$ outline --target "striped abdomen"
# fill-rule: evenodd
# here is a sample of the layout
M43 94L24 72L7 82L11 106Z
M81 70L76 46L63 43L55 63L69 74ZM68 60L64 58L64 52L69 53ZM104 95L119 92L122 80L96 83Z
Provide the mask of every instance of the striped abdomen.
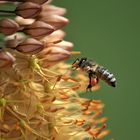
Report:
M103 80L104 81L109 85L115 87L116 85L116 79L113 74L109 72L106 68L99 66L96 68L96 73L98 78Z

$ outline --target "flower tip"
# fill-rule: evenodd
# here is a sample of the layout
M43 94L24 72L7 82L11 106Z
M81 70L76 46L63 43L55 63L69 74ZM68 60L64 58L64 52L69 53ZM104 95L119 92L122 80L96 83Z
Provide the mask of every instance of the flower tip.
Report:
M18 16L20 16L24 18L33 18L39 15L41 11L42 7L41 9L41 5L35 3L29 2L25 2L20 4L19 4L16 9L15 12Z
M8 66L12 66L12 65L15 60L15 58L8 52L2 52L1 50L0 55L0 68L4 68Z
M35 20L36 19L32 19L30 18L26 19L20 16L16 16L15 20L18 24L22 26L27 25L28 25L32 24Z
M37 39L29 38L27 39L23 42L19 44L16 48L16 50L18 50L20 52L24 53L35 54L41 51L44 47L44 46L41 42L36 40Z
M71 55L80 55L82 53L79 51L71 51L71 53L70 51Z
M55 30L61 29L62 28L68 24L69 22L70 21L66 18L58 15L54 15L48 16L45 15L41 17L40 20L45 22L46 23L47 23L54 27Z
M34 23L28 26L24 29L24 32L29 35L30 35L35 38L39 38L50 34L54 31L54 27L53 27L50 25L44 22L40 21L35 21Z
M39 4L42 4L49 1L50 0L31 0L30 1L30 3L31 2ZM30 0L27 0L26 0L24 1L28 1Z
M5 35L11 35L18 31L19 27L19 26L14 20L8 19L1 19L0 22L0 32L1 32Z

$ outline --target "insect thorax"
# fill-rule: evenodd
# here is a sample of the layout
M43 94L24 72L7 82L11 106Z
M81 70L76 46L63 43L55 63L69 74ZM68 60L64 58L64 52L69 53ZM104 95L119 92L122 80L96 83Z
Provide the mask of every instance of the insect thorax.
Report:
M92 73L96 72L96 70L98 66L99 65L95 62L90 60L89 59L83 68L83 70L89 73L90 72L94 72Z

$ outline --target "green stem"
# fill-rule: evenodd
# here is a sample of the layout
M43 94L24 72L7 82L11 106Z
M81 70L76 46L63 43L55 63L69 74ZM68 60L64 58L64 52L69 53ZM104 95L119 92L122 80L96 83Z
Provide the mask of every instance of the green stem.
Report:
M12 11L0 10L0 16L15 16L15 15L14 11Z

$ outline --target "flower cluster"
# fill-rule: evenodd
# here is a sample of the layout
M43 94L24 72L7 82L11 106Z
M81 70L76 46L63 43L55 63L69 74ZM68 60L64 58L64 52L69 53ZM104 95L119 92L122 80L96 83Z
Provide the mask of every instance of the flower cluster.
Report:
M61 29L69 22L67 18L63 17L67 9L51 5L51 1L47 0L6 0L5 5L9 2L15 7L15 11L4 11L0 10L0 14L6 14L13 18L6 18L0 19L0 31L4 36L3 41L1 41L0 56L0 131L0 139L4 140L8 139L13 140L30 140L28 139L37 140L82 140L87 139L92 140L101 138L108 134L109 130L104 130L107 119L100 116L104 106L100 100L92 100L81 98L78 96L77 92L83 91L82 81L86 81L87 79L79 73L76 78L72 78L72 73L70 69L70 65L61 62L59 62L68 58L73 54L79 54L79 52L72 52L73 43L64 40L65 33Z
M52 5L49 5L48 2L42 5L37 3L33 3L37 1L29 1L25 2L17 3L14 13L16 16L14 20L12 19L1 19L0 22L0 32L7 36L4 46L0 46L2 47L6 47L6 49L11 48L9 49L15 50L21 53L28 54L35 54L41 52L38 57L42 58L43 56L44 61L47 60L50 62L52 61L54 62L63 60L69 57L71 53L69 52L73 46L73 44L69 42L65 41L62 41L65 34L62 30L58 30L65 26L69 22L67 18L63 17L63 14L64 16L66 10L63 8L56 7ZM9 64L12 64L14 60L10 55L1 51L1 55L7 57L3 59L3 64L4 66L6 62L9 62ZM53 56L51 55L55 55L56 59L55 61Z

